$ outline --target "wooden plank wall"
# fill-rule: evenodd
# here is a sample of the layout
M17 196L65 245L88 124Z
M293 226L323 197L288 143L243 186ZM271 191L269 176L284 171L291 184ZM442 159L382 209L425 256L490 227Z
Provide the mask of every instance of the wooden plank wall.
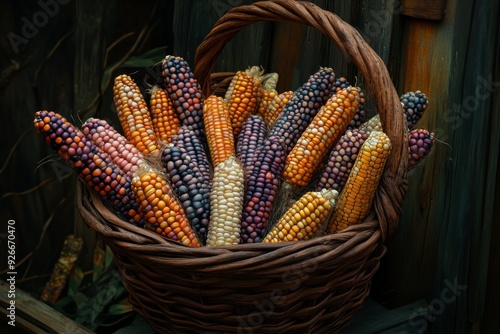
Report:
M438 1L446 6L441 21L405 15L424 3L410 0L350 1L313 0L315 4L337 14L356 28L386 63L399 94L421 88L430 98L429 110L418 126L430 128L440 141L426 163L409 174L410 187L398 230L388 243L389 250L374 281L372 295L376 301L390 308L397 308L424 299L437 308L446 285L456 283L467 287L455 300L446 304L426 326L436 332L474 333L491 332L500 325L500 319L494 308L498 303L500 217L497 204L500 200L500 172L498 160L500 141L499 7L498 0L468 2L456 0ZM43 283L59 254L59 247L68 233L87 234L87 259L91 260L94 235L74 219L74 176L60 179L49 163L35 171L38 163L53 152L30 131L33 112L41 108L56 109L71 118L81 110L85 116L114 117L109 89L100 96L101 78L105 67L115 63L131 51L130 56L161 46L165 46L165 52L182 56L192 63L196 49L219 17L232 7L254 2L253 0L167 1L145 0L140 7L132 0L102 4L95 1L69 3L19 52L14 52L7 38L0 39L0 96L2 100L2 114L9 129L0 133L3 145L0 152L5 158L20 137L18 151L31 154L14 154L0 169L2 191L0 216L4 222L13 217L19 222L19 258L28 255L38 243L30 271L36 277L23 287L35 292ZM364 82L357 70L339 51L337 47L314 29L297 24L256 23L240 32L226 47L217 64L216 71L235 71L253 65L261 65L268 71L280 73L279 90L296 89L320 66L331 66L336 72L363 87ZM36 4L2 2L0 6L4 15L0 28L5 36L10 32L21 33L21 18L40 9ZM137 69L116 67L116 71L134 74ZM375 113L373 105L368 103L369 114Z

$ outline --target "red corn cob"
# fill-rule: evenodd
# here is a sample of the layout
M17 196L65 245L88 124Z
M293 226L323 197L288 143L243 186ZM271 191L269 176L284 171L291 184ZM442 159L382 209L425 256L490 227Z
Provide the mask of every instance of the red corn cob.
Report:
M143 156L134 145L133 145L123 136L104 120L94 118L90 118L83 125L82 131L86 138L93 143L110 156L114 164L118 165L131 179L137 170L142 162Z
M408 171L413 169L425 159L425 158L431 151L434 143L435 137L434 133L430 133L427 129L415 129L409 132L409 158Z

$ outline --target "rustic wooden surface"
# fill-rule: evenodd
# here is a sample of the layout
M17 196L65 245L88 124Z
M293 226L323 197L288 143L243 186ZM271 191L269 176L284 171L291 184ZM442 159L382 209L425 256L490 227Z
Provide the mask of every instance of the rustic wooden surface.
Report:
M418 18L429 20L443 20L444 12L446 4L446 0L402 0L402 14L413 17Z
M16 334L22 330L32 333L64 333L81 334L94 333L94 332L75 322L69 318L58 312L48 305L39 301L27 293L17 288L15 292L15 296ZM8 297L9 285L4 281L0 281L0 300L2 317L5 319L9 311L6 309L10 304L10 300ZM1 320L3 325L5 320ZM6 329L9 330L8 326Z

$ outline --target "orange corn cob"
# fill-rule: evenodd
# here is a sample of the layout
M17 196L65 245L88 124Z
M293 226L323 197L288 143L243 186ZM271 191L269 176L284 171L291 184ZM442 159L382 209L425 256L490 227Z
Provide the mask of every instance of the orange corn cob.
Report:
M205 101L203 109L203 114L205 127L205 131L210 153L212 164L214 168L231 156L235 156L235 146L233 133L228 111L228 107L222 98L211 94Z
M176 134L180 127L180 120L167 91L155 85L152 89L150 99L151 117L154 130L157 140L165 142L170 142L173 135Z
M340 195L337 208L333 214L328 227L328 234L339 232L351 225L361 223L369 213L387 158L391 149L391 143L389 137L383 132L374 131L369 136L362 146L342 193Z
M287 157L283 176L288 183L302 186L306 186L310 181L321 161L325 158L332 147L342 135L356 112L358 108L360 97L358 90L354 87L349 87L341 90L332 96L319 111L313 119Z
M132 79L126 75L120 75L115 78L113 91L115 104L117 111L118 117L120 121L126 138L144 154L157 154L159 151L159 147L156 141L152 123L147 105L138 87Z
M224 99L229 107L229 116L233 130L234 137L237 138L241 130L243 122L253 113L257 110L258 103L260 98L261 78L261 71L258 66L254 66L245 71L238 71L233 78Z
M288 103L294 92L292 91L286 91L274 97L270 104L268 106L264 114L264 119L269 126L272 126L283 110L284 106Z
M326 225L328 216L334 206L339 193L334 189L324 190L316 192L308 192L293 204L280 219L264 239L263 242L268 243L273 243L291 241L308 240L312 238L322 231Z
M200 247L201 245L195 232L191 227L182 207L174 195L172 190L165 179L159 174L153 171L149 170L145 172L139 171L138 175L132 180L132 189L140 205L142 211L147 222L146 227L169 239L177 241L187 246L196 247Z

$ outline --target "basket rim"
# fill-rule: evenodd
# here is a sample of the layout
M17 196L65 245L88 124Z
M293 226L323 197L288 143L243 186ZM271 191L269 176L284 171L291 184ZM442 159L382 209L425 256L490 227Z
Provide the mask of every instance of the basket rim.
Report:
M385 63L363 38L356 29L332 12L325 10L310 2L291 0L267 0L233 8L220 18L196 50L194 73L199 82L205 96L211 95L211 73L225 45L243 28L254 23L264 21L289 22L300 23L314 27L334 42L340 49L345 57L354 63L365 79L380 116L383 130L391 140L392 148L386 163L373 204L373 208L377 216L384 241L396 230L402 208L402 203L408 188L407 174L408 156L407 150L408 130L400 100Z

